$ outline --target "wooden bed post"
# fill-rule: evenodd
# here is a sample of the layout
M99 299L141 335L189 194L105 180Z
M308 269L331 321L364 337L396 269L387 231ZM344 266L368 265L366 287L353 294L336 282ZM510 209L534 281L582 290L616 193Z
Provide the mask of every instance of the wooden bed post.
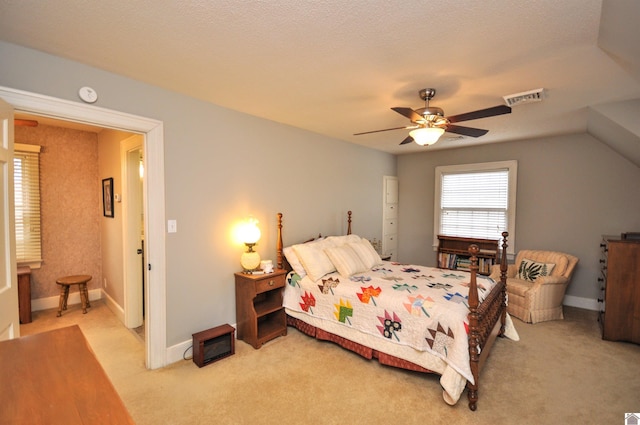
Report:
M506 323L507 305L506 295L507 293L507 271L508 267L507 260L507 248L508 244L507 240L508 236L508 232L504 231L506 232L502 232L503 241L502 246L502 253L500 261L500 271L501 269L500 280L503 284L502 289L502 295L503 307L501 317L501 326L499 335L502 336L504 335Z
M475 383L467 382L468 392L469 407L472 411L476 411L478 396L479 364L479 329L478 310L479 300L477 286L476 275L478 271L478 261L477 256L479 249L478 245L473 244L469 246L469 252L471 255L471 263L470 268L471 272L468 301L469 305L469 344L470 366L472 375Z
M352 218L351 220L352 215L352 211L348 211L348 221L347 219L348 224L347 235L351 235L352 233L351 226Z
M277 269L284 269L283 258L283 250L282 227L282 219L283 213L277 213L277 240L276 244L277 256Z

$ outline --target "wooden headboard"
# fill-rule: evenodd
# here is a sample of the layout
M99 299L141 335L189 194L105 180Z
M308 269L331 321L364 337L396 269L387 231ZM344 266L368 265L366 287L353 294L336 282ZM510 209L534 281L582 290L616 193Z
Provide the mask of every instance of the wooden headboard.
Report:
M277 213L277 237L276 244L277 260L276 269L284 269L290 272L291 268L286 259L283 253L284 246L283 242L282 233L282 221L283 213ZM347 235L352 234L352 211L347 211ZM308 242L315 239L315 238L304 241ZM322 237L319 234L318 237Z

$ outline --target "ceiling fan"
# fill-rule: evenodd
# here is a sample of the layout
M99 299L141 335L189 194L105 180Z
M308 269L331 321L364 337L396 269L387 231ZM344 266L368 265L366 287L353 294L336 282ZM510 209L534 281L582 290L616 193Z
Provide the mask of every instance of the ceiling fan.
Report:
M430 145L436 142L445 131L471 137L479 137L484 135L489 131L483 129L454 125L453 123L484 118L511 113L511 108L505 105L501 105L452 116L445 117L442 109L437 107L429 107L429 101L435 96L436 90L432 88L427 88L419 91L420 98L425 101L425 107L414 110L407 107L392 107L391 109L409 119L412 124L405 126L364 132L353 134L356 135L361 135L393 130L404 129L412 129L409 135L399 145L411 143L413 141L420 145Z

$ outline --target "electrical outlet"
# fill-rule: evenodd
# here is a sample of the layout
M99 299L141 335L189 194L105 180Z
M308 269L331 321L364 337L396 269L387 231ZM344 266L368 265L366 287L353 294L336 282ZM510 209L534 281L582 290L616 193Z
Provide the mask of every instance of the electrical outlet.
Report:
M106 290L107 287L107 279L105 278L103 278L103 285Z

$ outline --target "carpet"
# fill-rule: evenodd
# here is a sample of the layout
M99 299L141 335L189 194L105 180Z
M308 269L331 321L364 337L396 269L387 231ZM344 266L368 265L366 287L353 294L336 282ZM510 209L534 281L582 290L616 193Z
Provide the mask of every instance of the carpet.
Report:
M595 312L565 307L565 320L530 324L513 319L521 341L498 339L480 378L478 410L472 413L467 406L465 393L458 404L452 407L444 402L437 376L394 369L362 358L331 343L318 341L290 328L287 336L275 339L257 350L242 341L236 341L236 354L199 369L191 360L181 361L158 370L146 370L144 366L144 344L134 332L125 328L102 301L95 301L85 316L78 306L70 306L61 318L55 318L56 310L34 311L32 323L21 326L21 333L25 335L75 323L79 325L137 424L279 424L512 424L623 424L626 412L640 412L640 346L630 343L602 341Z

